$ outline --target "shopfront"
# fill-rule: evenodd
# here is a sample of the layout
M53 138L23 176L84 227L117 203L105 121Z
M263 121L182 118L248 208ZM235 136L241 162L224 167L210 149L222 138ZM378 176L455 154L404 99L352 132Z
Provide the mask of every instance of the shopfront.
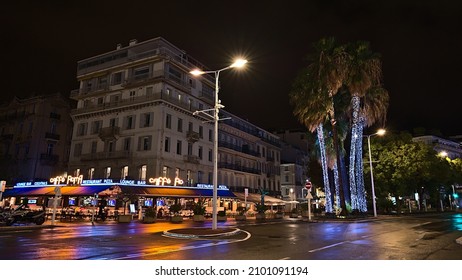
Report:
M109 219L114 218L122 214L131 214L136 218L141 217L144 210L148 207L154 207L165 216L169 214L169 206L173 204L181 204L183 208L182 214L186 216L192 215L192 203L201 199L205 199L211 208L211 199L213 195L213 185L198 184L194 187L182 186L183 182L180 178L171 179L163 177L151 178L147 181L133 180L98 179L84 180L82 176L76 177L66 176L58 176L46 182L24 182L16 184L13 188L4 190L4 207L14 207L20 204L27 204L32 210L45 208L48 214L51 215L56 201L56 210L59 216L70 220L78 218L87 219L103 211ZM231 206L230 201L237 197L225 186L218 186L217 191L221 207Z

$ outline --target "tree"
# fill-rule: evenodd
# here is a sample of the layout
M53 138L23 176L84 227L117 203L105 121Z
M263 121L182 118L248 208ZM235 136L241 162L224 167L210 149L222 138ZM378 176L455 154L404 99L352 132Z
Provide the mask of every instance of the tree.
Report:
M333 140L334 148L337 160L337 166L341 167L340 160L339 143L337 128L337 121L335 113L335 108L334 97L342 85L346 74L346 53L344 47L337 44L334 38L324 38L314 44L315 53L309 57L309 64L303 72L296 78L292 91L290 95L291 103L295 106L294 113L299 119L312 132L325 122L325 120L329 120L332 128ZM339 180L342 212L345 214L345 200L343 196L342 180L340 175ZM325 186L326 190L331 187Z
M348 44L347 51L349 55L348 60L348 71L347 78L345 82L351 95L351 133L349 175L349 179L352 208L363 212L367 211L365 200L364 186L362 176L362 133L364 125L374 123L377 118L383 119L386 114L386 109L388 105L388 94L380 88L382 74L380 58L379 54L372 52L369 47L369 43L364 41L357 42ZM365 100L377 106L367 106ZM377 102L372 98L377 98L382 102Z

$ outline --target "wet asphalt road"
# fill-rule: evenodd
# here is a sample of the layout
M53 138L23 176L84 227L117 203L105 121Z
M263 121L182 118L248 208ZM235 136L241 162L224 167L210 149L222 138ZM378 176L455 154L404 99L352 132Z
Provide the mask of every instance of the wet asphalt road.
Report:
M440 213L438 214L391 217L351 222L324 222L308 223L293 219L259 224L250 222L241 224L230 222L219 226L237 226L242 232L234 236L208 239L177 239L163 236L162 232L167 229L197 226L191 222L180 224L173 224L166 222L160 222L153 224L143 224L136 222L125 224L110 223L82 224L72 226L47 228L24 227L18 226L5 231L0 230L0 260L114 260L118 259L131 260L159 259L164 260L255 260L260 259L283 260L462 260L462 245L456 242L462 237L462 213ZM207 222L201 226L209 227L211 223Z

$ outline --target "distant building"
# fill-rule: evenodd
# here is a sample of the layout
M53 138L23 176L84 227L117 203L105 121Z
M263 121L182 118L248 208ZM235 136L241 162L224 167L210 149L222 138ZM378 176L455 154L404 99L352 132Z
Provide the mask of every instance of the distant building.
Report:
M80 84L79 88L71 93L71 98L77 101L77 108L70 113L75 123L70 154L69 171L75 175L82 175L87 179L102 178L146 180L153 177L178 177L184 180L185 185L213 184L213 124L204 114L193 114L194 112L213 108L215 81L214 77L207 75L195 77L188 73L195 68L208 69L206 67L177 47L162 38L157 38L142 42L132 41L125 47L118 45L116 50L79 61L77 67L77 78ZM251 192L257 192L260 187L275 193L280 191L279 171L280 149L278 137L259 128L221 109L220 113L232 118L219 123L219 166L218 183L237 191L249 188Z
M445 153L445 156L449 157L451 159L462 158L462 146L460 142L444 139L440 137L429 135L425 136L413 137L413 141L418 142L422 142L428 145L431 145L434 149L436 151L440 154L441 153Z
M288 201L304 201L307 194L305 187L306 180L309 178L308 171L309 158L307 136L307 132L302 130L286 130L284 131L275 132L275 134L279 136L282 142L281 171L281 191L283 200Z
M53 94L22 99L14 98L11 102L0 107L0 136L1 140L0 149L0 178L7 181L7 184L14 184L15 182L41 180L47 181L50 177L66 172L70 145L70 138L72 130L72 122L69 115L70 109L69 100L64 98L59 94Z

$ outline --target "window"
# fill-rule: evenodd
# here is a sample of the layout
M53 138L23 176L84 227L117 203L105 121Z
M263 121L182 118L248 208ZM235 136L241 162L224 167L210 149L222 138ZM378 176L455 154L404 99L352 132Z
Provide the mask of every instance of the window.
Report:
M198 171L197 176L197 182L200 183L202 182L203 174L203 172L202 171Z
M131 138L125 138L124 141L123 146L123 150L126 151L130 151L131 142Z
M176 168L175 171L175 178L181 178L181 170L178 168Z
M108 81L106 76L102 76L104 77L99 77L98 80L98 89L105 89L107 86Z
M132 101L134 100L136 95L136 91L130 91L129 95L129 99Z
M193 148L192 143L188 142L188 153L187 153L190 157L192 154L192 152Z
M125 129L134 129L135 127L135 117L134 115L130 115L125 118Z
M139 179L142 180L146 180L147 169L147 165L142 165L141 167L140 165L139 172Z
M102 122L101 120L99 121L95 121L92 123L91 132L93 134L98 134L100 131L102 126Z
M112 127L116 127L117 125L117 119L116 118L112 118L111 117L109 126Z
M97 105L102 105L104 103L104 99L105 98L101 97L97 99Z
M178 118L177 127L178 132L183 132L183 120L180 118Z
M75 143L74 150L74 156L77 157L81 156L82 152L83 143L82 145L82 143L77 143L76 145Z
M193 124L194 123L190 122L188 124L188 130L189 132L193 132Z
M87 123L80 123L79 125L78 123L77 130L77 136L83 136L87 133L86 132Z
M177 154L180 155L182 154L182 141L178 140L177 143L177 148L176 146L177 152Z
M167 114L166 117L166 122L165 127L171 129L171 124L172 116L169 114Z
M95 168L89 168L88 171L88 179L90 179L90 180L94 178L94 176Z
M91 153L94 154L97 152L97 141L92 141L91 146Z
M141 67L133 70L133 76L134 80L136 80L145 79L149 77L149 67Z
M166 152L170 152L170 137L165 137L164 147L164 151Z
M203 147L201 146L199 146L198 152L198 156L202 161L203 155Z
M151 137L153 136L143 136L139 138L138 146L138 150L145 150L143 151L151 150L151 145L152 139Z
M47 146L47 155L53 155L54 144L52 143L48 143Z
M213 140L213 134L211 129L209 129L208 137L210 142L214 141Z
M187 185L190 186L193 184L192 173L192 171L191 170L187 170Z
M162 171L162 176L165 177L169 177L170 169L168 166L163 166Z
M113 152L115 149L115 145L114 141L111 141L107 142L107 151L109 152Z
M200 139L203 139L203 127L201 126L199 126L199 135Z
M50 132L53 134L56 132L56 126L57 126L56 122L53 121L51 124ZM29 123L29 134L31 133L31 129L32 123Z
M112 77L112 83L113 85L117 85L122 83L122 72L117 72L119 73L114 73Z
M210 149L209 148L208 159L211 163L213 155L213 151L214 150Z
M127 179L129 175L128 172L128 166L123 166L121 170L121 179Z
M146 96L150 96L153 95L153 87L146 87Z
M153 124L153 114L152 112L150 113L145 113L141 115L140 126L141 127L151 127Z
M111 174L111 167L106 167L104 170L104 174L105 178L110 178Z

